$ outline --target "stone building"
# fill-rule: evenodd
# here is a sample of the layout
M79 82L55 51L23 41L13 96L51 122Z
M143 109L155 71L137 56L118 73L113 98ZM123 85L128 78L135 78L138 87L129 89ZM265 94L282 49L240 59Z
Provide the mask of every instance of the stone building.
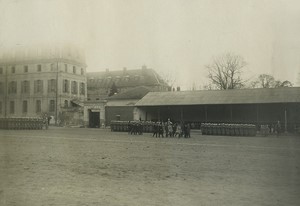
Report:
M130 69L124 68L120 70L111 71L108 69L102 72L91 72L87 73L87 85L88 93L87 98L92 101L105 99L108 97L111 88L114 83L117 88L118 93L122 93L134 88L141 86L145 86L152 91L168 91L172 89L157 73L154 69L148 68L143 65L141 69Z
M107 69L102 72L95 72L87 73L87 100L84 104L84 121L86 126L93 127L100 127L103 125L110 125L110 121L120 118L122 120L132 120L134 109L133 105L147 93L150 91L168 91L172 88L153 70L144 66L140 69L127 70L127 68L123 68L123 70L110 71ZM117 94L109 98L109 94L113 84L115 84L117 90Z
M78 111L72 101L78 100L83 101L87 98L86 70L86 66L84 54L77 48L70 46L61 46L57 47L48 47L22 48L0 53L0 117L33 117L42 115L44 113L53 117L54 123L62 123L69 118L73 119L69 113L76 113L77 118L82 120L83 111Z

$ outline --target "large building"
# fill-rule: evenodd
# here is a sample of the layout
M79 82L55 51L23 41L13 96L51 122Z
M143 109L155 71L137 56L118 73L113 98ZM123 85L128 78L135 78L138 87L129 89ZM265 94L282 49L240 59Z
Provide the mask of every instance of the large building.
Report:
M110 120L133 120L134 104L146 94L150 91L168 91L172 89L157 73L154 69L144 66L140 69L130 69L124 68L120 70L115 70L111 71L108 69L102 72L95 72L87 73L87 100L84 104L84 121L86 126L93 127L99 127L103 125L110 125ZM115 95L109 97L113 83L117 91Z
M78 49L72 46L61 46L57 47L44 47L20 49L16 49L9 51L5 51L0 54L0 117L33 117L42 115L44 113L53 117L53 120L57 123L64 121L64 116L72 107L72 101L79 100L83 101L87 98L86 70L86 66L84 54Z
M124 68L120 70L115 70L111 71L108 69L102 72L91 72L87 73L88 95L88 100L99 100L106 99L110 92L112 86L114 83L119 93L127 92L126 91L140 86L144 86L148 87L152 91L169 91L171 88L157 73L154 69L148 68L143 65L141 69L130 69Z

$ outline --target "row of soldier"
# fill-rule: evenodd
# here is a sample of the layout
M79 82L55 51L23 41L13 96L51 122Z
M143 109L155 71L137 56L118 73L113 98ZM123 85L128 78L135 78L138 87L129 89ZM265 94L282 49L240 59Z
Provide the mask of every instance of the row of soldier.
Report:
M186 138L190 138L190 124L186 123L172 123L169 118L167 122L158 122L154 123L153 128L153 134L152 136L157 138L158 137L178 137L178 138L182 137Z
M142 135L143 133L143 125L141 121L129 121L128 124L128 134L135 135Z

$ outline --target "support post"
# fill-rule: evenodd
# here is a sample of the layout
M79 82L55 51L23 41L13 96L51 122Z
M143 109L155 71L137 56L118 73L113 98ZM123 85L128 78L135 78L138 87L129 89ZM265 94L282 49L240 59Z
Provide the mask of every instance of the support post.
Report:
M207 105L205 105L205 122L207 122L208 118L207 109Z
M55 114L55 125L57 126L58 111L58 69L59 71L58 65L58 61L57 59L57 64L56 79L56 99Z
M181 106L180 110L181 120L182 123L183 121L183 117L184 119L183 114L183 108Z
M233 114L232 109L232 105L230 105L230 120L232 123L233 119Z
M285 107L285 133L287 133L287 109Z

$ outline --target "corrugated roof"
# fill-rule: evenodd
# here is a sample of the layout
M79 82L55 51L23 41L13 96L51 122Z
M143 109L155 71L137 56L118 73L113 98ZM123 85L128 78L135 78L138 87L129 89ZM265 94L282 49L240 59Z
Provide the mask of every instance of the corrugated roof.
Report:
M259 89L247 89L225 90L214 90L192 91L170 92L150 92L143 98L137 102L136 106L156 106L179 105L196 105L219 104L245 104L268 103L287 103L300 102L300 87L296 87L290 88L285 87L285 88Z

